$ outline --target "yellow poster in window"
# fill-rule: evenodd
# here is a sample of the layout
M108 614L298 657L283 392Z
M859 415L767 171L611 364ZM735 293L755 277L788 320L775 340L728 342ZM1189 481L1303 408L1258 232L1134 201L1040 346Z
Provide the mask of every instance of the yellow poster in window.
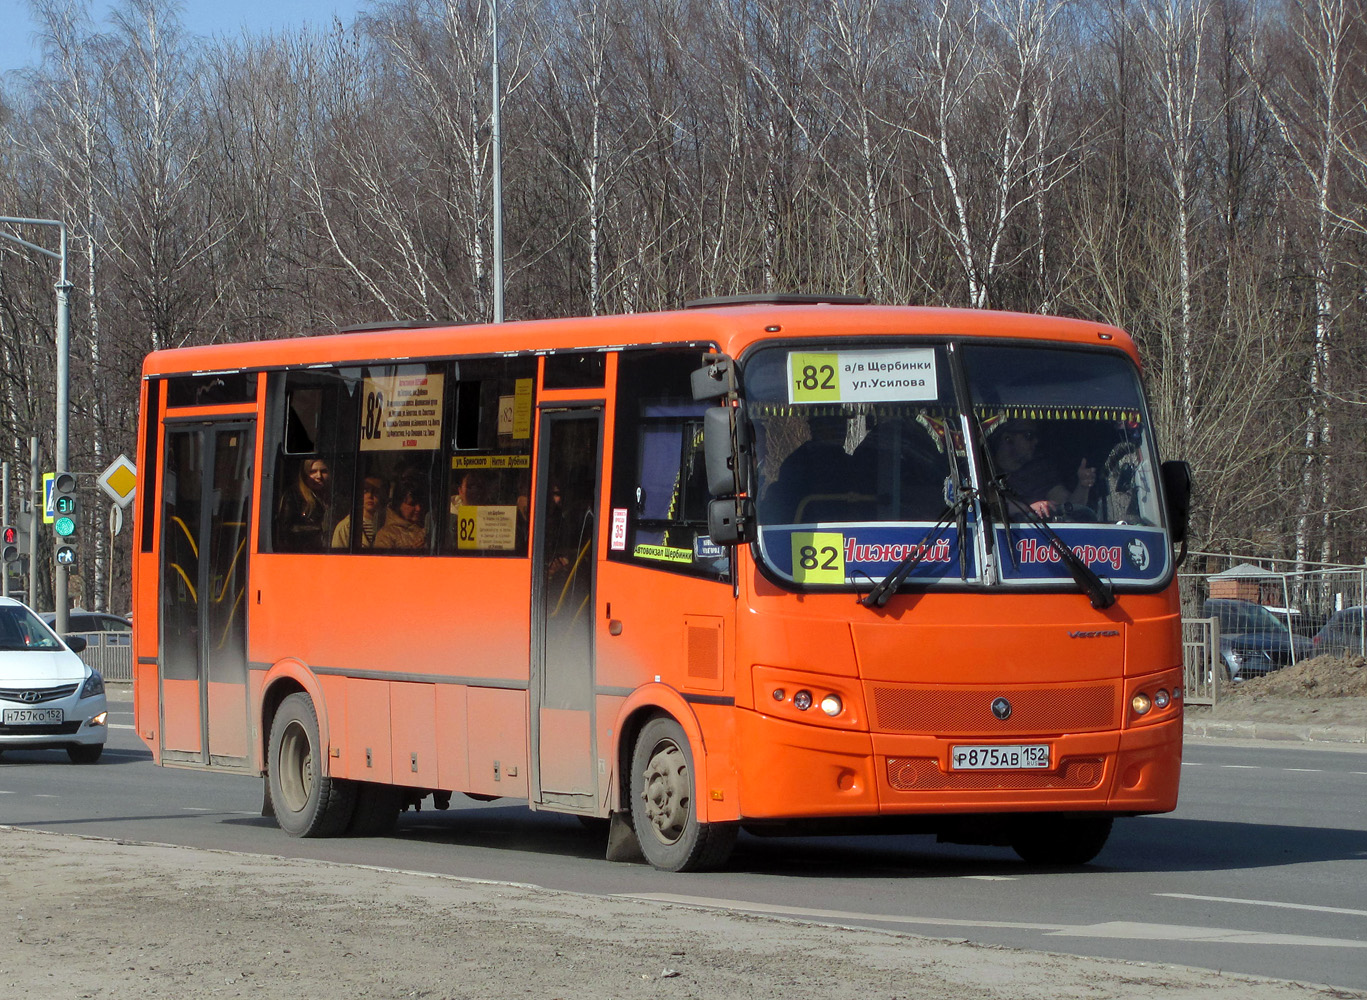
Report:
M845 584L844 537L840 532L795 532L791 535L793 578L796 582L808 584Z
M533 386L534 380L530 378L516 379L515 385L512 430L513 438L518 439L527 439L531 438L532 416Z

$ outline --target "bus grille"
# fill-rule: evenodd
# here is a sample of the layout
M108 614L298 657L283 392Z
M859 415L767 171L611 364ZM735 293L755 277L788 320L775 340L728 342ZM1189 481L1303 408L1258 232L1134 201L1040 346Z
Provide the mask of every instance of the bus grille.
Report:
M980 770L944 773L935 758L910 758L888 757L887 762L888 783L895 789L905 791L1011 791L1045 789L1086 789L1096 787L1102 780L1105 770L1103 760L1097 757L1083 757L1065 758L1058 771L1008 770Z
M902 732L946 736L956 735L1013 736L1089 732L1119 728L1118 699L1114 685L1099 685L1089 687L1058 689L1014 688L932 689L872 685L872 702L876 731L889 733ZM992 701L1002 696L1013 706L1009 718L1003 721L993 716Z

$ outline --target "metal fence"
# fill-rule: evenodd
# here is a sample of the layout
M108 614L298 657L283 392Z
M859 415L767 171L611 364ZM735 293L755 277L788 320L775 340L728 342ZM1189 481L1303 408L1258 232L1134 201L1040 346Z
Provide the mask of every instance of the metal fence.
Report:
M1367 566L1318 564L1298 569L1292 561L1211 553L1189 553L1188 571L1179 574L1187 700L1191 704L1215 704L1223 687L1322 655L1364 655L1367 651Z
M107 681L132 681L132 655L131 632L84 632L76 634L87 640L87 646L79 655L86 664L100 672Z

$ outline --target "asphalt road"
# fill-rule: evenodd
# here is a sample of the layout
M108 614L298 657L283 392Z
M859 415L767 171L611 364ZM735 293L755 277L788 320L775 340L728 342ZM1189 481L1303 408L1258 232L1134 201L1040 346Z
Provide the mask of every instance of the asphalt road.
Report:
M646 897L1039 950L1217 969L1367 990L1367 750L1333 750L1209 741L1188 743L1181 804L1173 815L1119 821L1108 845L1094 864L1080 871L1030 869L1005 848L939 846L927 837L760 839L742 836L727 872L681 876L602 861L603 842L572 818L529 812L522 803L456 801L449 812L405 813L393 838L299 841L287 837L260 815L261 779L155 767L131 728L131 704L112 701L112 739L100 764L70 765L64 752L6 751L0 759L0 824L23 828L350 863L514 882L592 894Z

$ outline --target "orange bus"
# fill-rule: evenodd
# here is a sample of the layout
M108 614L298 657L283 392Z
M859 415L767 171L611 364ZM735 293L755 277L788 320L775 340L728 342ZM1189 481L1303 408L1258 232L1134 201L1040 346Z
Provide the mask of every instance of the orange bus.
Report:
M504 796L607 824L608 857L685 871L724 865L740 827L751 833L876 831L932 833L949 842L1008 845L1031 863L1084 864L1103 847L1114 819L1176 807L1182 731L1182 661L1175 570L1189 506L1185 464L1160 462L1131 338L1099 323L996 312L879 306L848 298L781 295L706 300L666 313L464 326L397 327L154 352L143 367L134 557L135 725L159 764L264 774L268 808L293 836L384 833L406 807Z

